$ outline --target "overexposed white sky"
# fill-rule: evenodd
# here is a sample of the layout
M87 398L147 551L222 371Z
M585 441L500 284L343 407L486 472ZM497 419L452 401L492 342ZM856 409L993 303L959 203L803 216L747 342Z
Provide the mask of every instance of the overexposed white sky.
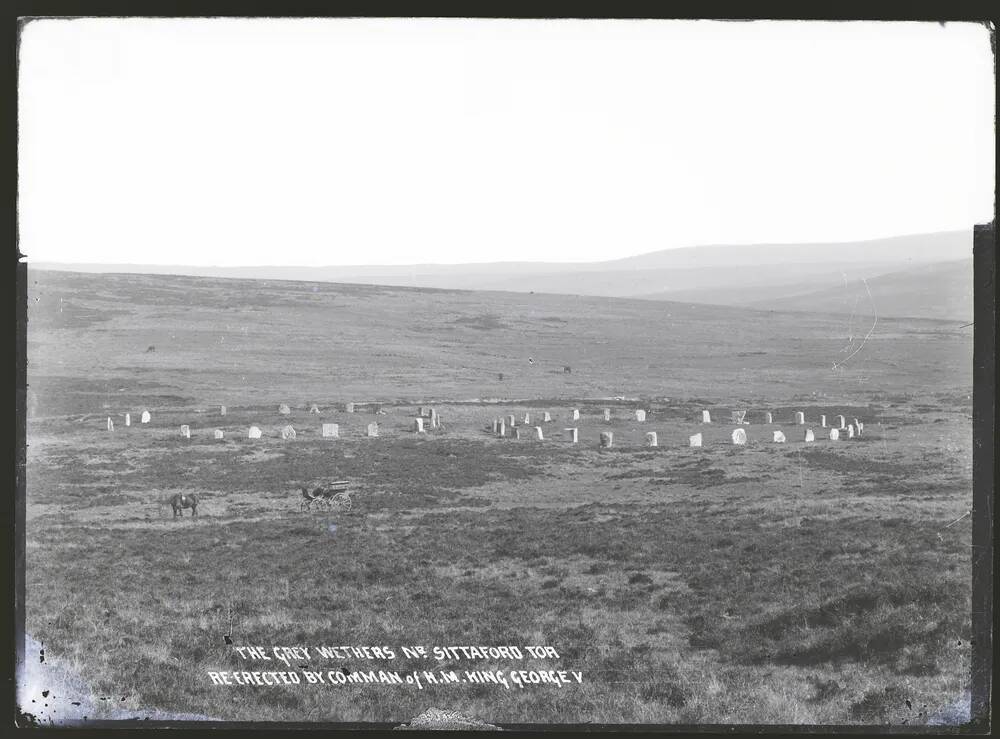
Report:
M988 30L976 24L656 21L319 19L81 19L32 21L23 29L19 72L19 247L30 261L212 265L314 265L535 260L592 261L696 244L851 240L967 228L992 219L994 171L994 82Z

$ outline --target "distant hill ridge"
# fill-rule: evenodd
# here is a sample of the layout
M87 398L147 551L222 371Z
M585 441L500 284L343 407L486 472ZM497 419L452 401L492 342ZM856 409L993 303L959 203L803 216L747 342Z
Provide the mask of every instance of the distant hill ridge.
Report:
M962 319L971 315L971 297L967 301L960 279L963 269L953 266L972 255L972 228L965 231L919 234L856 242L696 246L662 250L604 262L499 262L495 263L331 266L262 266L208 267L172 265L29 263L36 268L84 272L165 274L193 276L341 282L345 283L642 298L789 310L840 311L839 290L886 275L897 274L896 278L876 282L877 289L893 289L893 301L885 301L890 315ZM932 265L952 264L947 281L936 285ZM955 292L929 302L921 290L946 290ZM907 271L919 267L932 268L928 274ZM971 296L971 266L967 293Z

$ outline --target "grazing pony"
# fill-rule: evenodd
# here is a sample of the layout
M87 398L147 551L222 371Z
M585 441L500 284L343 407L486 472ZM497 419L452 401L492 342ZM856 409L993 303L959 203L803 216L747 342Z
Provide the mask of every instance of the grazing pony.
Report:
M182 509L189 508L192 510L192 516L196 516L198 503L197 496L193 494L185 494L180 493L173 495L170 499L170 503L175 517L179 516L183 517Z
M323 498L323 487L318 487L311 492L304 486L300 488L303 500L300 503L300 510L304 508L310 509L313 503Z

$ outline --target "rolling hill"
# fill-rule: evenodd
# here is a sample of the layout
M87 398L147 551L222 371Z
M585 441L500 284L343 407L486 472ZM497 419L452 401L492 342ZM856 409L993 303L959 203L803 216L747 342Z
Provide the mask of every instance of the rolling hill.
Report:
M208 267L173 265L101 265L32 263L37 268L92 272L167 274L214 277L319 281L428 288L505 291L638 298L727 305L757 305L839 287L849 282L902 271L918 266L970 258L972 249L972 230L896 237L862 242L807 244L722 245L674 248L610 261L587 263L502 262L485 264L362 266L266 266ZM898 316L926 315L922 301L905 301L902 292L892 306ZM820 301L816 309L825 309Z

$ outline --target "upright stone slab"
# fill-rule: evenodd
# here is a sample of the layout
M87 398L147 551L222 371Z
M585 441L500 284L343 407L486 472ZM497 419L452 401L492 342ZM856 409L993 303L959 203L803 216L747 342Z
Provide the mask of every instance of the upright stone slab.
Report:
M611 409L609 408L605 408L604 411L604 421L606 422L610 422L611 420Z
M836 419L839 429L842 430L846 428L846 421L844 415L837 415Z
M795 412L795 423L798 425L804 425L805 421L803 412Z
M286 404L280 404L278 408L279 413L283 415L290 414L290 407Z
M521 436L521 430L520 428L517 428L513 429L513 438L517 440L520 440Z
M849 439L854 438L855 434L855 427L852 425L848 425L847 428L848 433L847 435Z
M114 429L114 424L112 419L109 415L109 417L107 417L107 430L109 431L113 431Z
M430 410L430 428L438 428L438 415L436 409L432 408Z
M536 439L540 441L544 440L543 430L541 426L535 426Z
M220 416L226 416L227 412L227 409L225 405L221 405L220 408Z
M294 428L290 425L286 425L281 432L281 438L284 440L292 440L296 438L296 432Z
M835 441L839 440L839 430L836 428L831 428L829 434L829 438L831 441Z
M736 428L731 435L733 445L745 445L747 442L747 435L745 430L741 428Z
M216 440L220 440L224 439L224 434L223 430L217 428L214 432L214 437Z
M570 443L578 443L578 428L564 428L564 434L568 435Z
M369 423L367 426L367 437L371 438L379 436L379 428L377 423Z
M609 448L613 446L613 432L600 432L600 448Z
M180 431L182 436L186 438L190 438L191 434L190 433L190 426L185 424L180 427Z
M493 419L492 424L492 433L496 434L498 431L499 424L499 420L497 419Z
M657 447L658 445L657 432L647 432L645 436L646 446L651 447Z
M502 418L499 422L497 435L500 437L506 437L506 423Z
M516 420L515 416L513 414L509 415L508 414L507 422L508 426L512 428L516 427Z
M815 442L815 437L814 432L810 429L806 429L805 433L804 442Z
M525 426L530 425L530 414L526 412L524 415L523 419L523 423Z
M424 418L420 417L414 418L414 433L425 433L424 424Z
M323 423L321 432L323 437L328 438L339 438L339 424L333 423Z
M255 426L251 426L248 431L248 439L259 439L263 436L260 428Z
M130 413L125 413L125 426L128 427L131 425L131 420Z
M635 417L637 422L645 422L646 418L646 411L638 408L635 412Z
M702 410L702 423L711 423L711 418L709 410Z
M143 411L140 419L142 424L150 423L151 419L151 414L147 411Z
M580 413L579 409L573 409L572 412L572 420L579 420L580 418Z
M786 438L783 432L779 430L775 430L773 433L773 442L778 443L786 443Z
M354 413L355 411L355 404L352 402L350 402L345 404L345 411L348 413Z
M827 419L826 415L821 415L820 418L820 426L824 428L828 427L827 426Z
M702 433L697 433L689 437L689 447L702 447L703 443L703 438Z
M858 422L858 433L859 437L863 432L864 424L863 422Z
M770 412L766 412L765 417L765 423L768 424L772 424L773 422L773 414Z
M550 412L545 411L543 415L543 421L544 423L548 423L552 421L551 415Z

